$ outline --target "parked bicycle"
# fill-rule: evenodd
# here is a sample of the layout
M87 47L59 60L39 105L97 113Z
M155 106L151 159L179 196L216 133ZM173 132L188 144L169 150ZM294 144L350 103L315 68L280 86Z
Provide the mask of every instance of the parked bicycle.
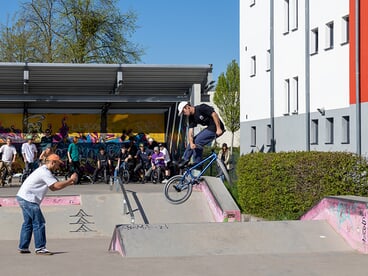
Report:
M164 194L166 198L170 203L175 204L180 204L185 202L190 197L192 193L193 185L199 184L204 173L209 169L216 160L218 171L217 177L224 177L231 186L232 184L231 179L225 166L221 160L217 158L217 154L212 150L212 154L193 166L186 167L183 174L174 176L165 184L164 189ZM198 175L194 170L199 170Z

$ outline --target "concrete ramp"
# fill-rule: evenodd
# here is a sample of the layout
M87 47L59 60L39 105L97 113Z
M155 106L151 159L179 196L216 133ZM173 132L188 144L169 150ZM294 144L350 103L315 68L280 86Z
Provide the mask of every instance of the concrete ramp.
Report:
M215 223L179 224L117 225L110 244L110 251L119 251L123 257L156 257L189 256L230 255L259 254L278 254L335 252L352 251L351 247L333 230L329 224L323 221L281 221L275 222Z
M122 194L112 193L110 194L85 194L73 196L69 196L48 197L43 201L42 211L46 220L47 239L72 239L102 237L110 237L117 223L130 223L129 217L124 214L122 203ZM18 206L14 197L2 198L2 207L0 207L0 216L2 225L7 227L1 227L0 231L2 240L18 240L20 228L23 221L21 209Z
M368 254L367 222L368 206L368 200L366 197L350 196L331 196L323 199L300 219L303 220L326 220L335 230L338 233L351 245L351 247L365 254Z

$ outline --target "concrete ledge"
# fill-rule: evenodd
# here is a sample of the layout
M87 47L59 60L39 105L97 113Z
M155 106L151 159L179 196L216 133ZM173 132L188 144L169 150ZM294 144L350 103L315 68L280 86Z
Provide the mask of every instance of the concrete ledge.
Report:
M239 208L227 189L224 184L219 178L206 176L199 186L201 191L205 194L205 196L214 215L216 222L228 222L241 221L241 213Z
M184 256L235 255L264 254L309 254L319 252L354 252L351 248L335 230L325 221L274 221L276 222L236 223L204 223L172 224L139 224L133 225L127 224L117 225L110 243L109 251L118 252L124 257L171 257Z
M337 196L335 197L327 197L321 200L320 202L304 215L302 216L301 220L326 220L347 242L351 247L363 253L368 254L367 233L367 213L368 199L366 198L354 196Z

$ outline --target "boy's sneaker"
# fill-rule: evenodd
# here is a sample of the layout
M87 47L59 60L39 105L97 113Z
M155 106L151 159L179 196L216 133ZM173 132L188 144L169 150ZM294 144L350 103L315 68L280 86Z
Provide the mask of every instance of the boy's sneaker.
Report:
M19 253L22 254L28 254L32 252L28 249L18 249Z
M161 180L163 181L160 183L165 184L168 182L168 179L163 179L165 180Z
M39 249L34 252L38 255L52 255L54 254L45 248L41 248L43 249Z

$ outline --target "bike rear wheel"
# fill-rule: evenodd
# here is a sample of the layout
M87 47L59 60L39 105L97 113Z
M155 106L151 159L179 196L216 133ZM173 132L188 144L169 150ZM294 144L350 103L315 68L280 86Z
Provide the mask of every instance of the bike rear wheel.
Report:
M232 182L229 174L223 162L219 159L217 159L217 164L220 171L219 174L220 176L223 175L229 184L231 186L232 186Z
M169 179L167 183L165 184L164 189L164 194L166 198L170 203L175 204L179 204L183 203L191 196L192 190L192 183L187 179L181 175L176 175Z

